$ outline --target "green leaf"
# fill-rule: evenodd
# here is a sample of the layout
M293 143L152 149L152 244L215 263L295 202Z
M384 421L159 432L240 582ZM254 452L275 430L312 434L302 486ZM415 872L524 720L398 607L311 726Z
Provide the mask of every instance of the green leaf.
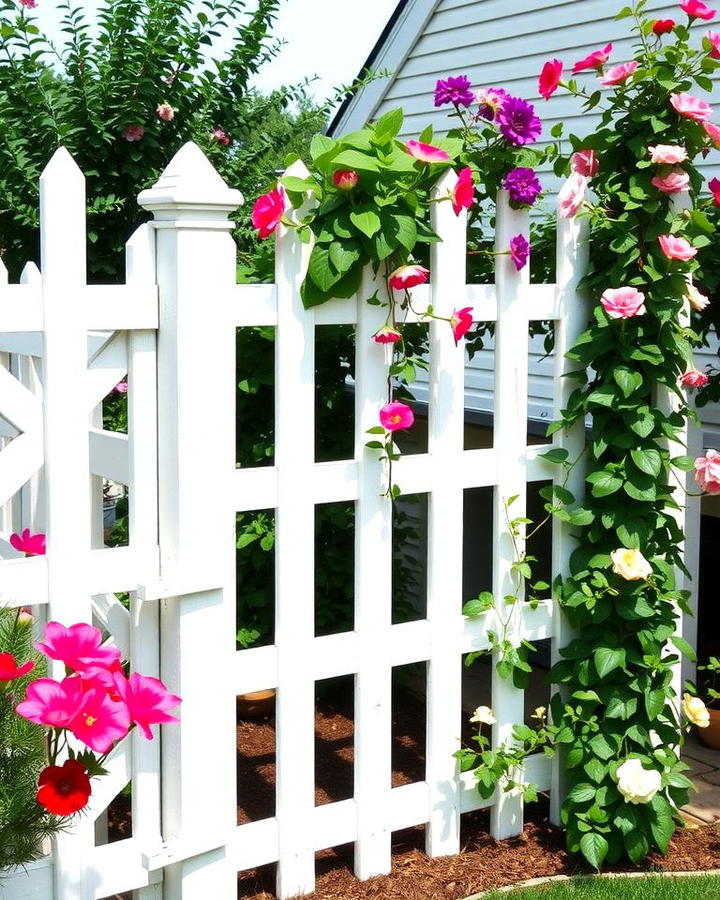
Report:
M647 855L649 851L649 844L644 834L638 829L634 829L625 835L625 846L629 857L632 861L637 863Z
M612 494L616 492L622 487L623 483L622 479L613 475L605 470L602 470L591 473L587 476L586 480L592 484L591 493L593 497L604 497Z
M662 468L662 459L658 450L650 448L631 450L631 457L636 466L643 472L655 478L659 475Z
M660 690L652 690L644 694L644 702L647 715L650 720L656 719L664 710L666 703L666 697L664 691Z
M583 803L594 799L596 792L596 787L589 783L582 782L575 785L568 794L567 799L573 803Z
M494 599L492 593L486 591L480 593L478 597L470 600L465 603L462 611L464 615L471 617L481 615L493 607Z
M633 392L642 386L643 380L642 375L638 372L621 366L615 368L613 372L613 379L620 388L625 398L629 397Z
M308 274L312 280L322 292L327 292L340 278L339 274L331 267L328 249L320 244L316 244L313 248L310 258L308 268Z
M404 116L402 108L396 108L386 113L375 123L374 130L375 131L374 138L375 142L381 144L393 139L398 133L402 127Z
M415 221L411 216L399 215L391 215L389 218L391 223L391 227L394 231L394 236L399 244L409 251L412 251L417 241L418 234Z
M554 464L560 464L565 462L568 458L569 454L568 450L561 448L553 448L545 452L538 454L540 458L545 459Z
M607 773L607 766L600 762L597 758L593 757L584 765L584 770L590 779L594 782L598 784L603 781Z
M589 745L599 758L603 760L607 760L614 756L617 752L617 748L611 745L605 735L601 733L596 735L590 740Z
M625 650L621 648L598 647L594 652L593 657L595 665L598 675L601 679L617 668L625 665L626 657Z
M633 432L642 438L649 436L652 432L655 426L655 421L653 416L648 407L641 407L634 411L634 417L629 422L629 426Z
M312 139L310 145L310 154L313 161L317 164L318 160L334 151L338 145L337 141L322 134L316 134Z
M368 208L361 210L350 212L350 219L355 227L363 234L370 238L380 230L381 224L379 215L373 210Z
M609 846L607 841L602 835L595 832L590 832L582 836L580 843L580 851L585 858L596 870L600 870L608 852Z
M586 526L590 524L594 521L595 515L592 511L584 508L579 508L569 513L569 523L576 526Z
M329 250L329 257L330 261L340 275L348 271L351 267L360 257L360 252L358 246L348 246L336 241L331 244Z
M649 529L647 525L642 519L636 518L630 518L616 528L617 535L622 544L629 549L640 549L645 543L649 533Z
M690 662L697 662L697 656L694 649L685 639L678 635L671 635L670 639L679 652L685 656Z
M320 186L313 178L309 177L304 179L294 176L290 176L286 175L281 177L280 181L287 190L298 193L312 192L316 193L320 190Z
M362 171L379 172L380 168L378 161L374 158L366 154L354 149L348 149L343 151L333 158L332 165L332 169L354 169Z

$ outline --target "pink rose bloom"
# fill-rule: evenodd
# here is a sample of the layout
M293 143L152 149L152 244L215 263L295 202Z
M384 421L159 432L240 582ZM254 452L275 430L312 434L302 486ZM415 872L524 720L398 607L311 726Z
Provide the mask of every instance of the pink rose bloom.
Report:
M103 686L89 688L83 696L83 704L81 710L67 725L68 729L81 741L96 752L105 753L110 750L114 742L126 736L130 725L130 716L128 708L124 702L111 699Z
M716 494L720 493L720 453L713 449L709 449L706 453L705 457L700 457L695 460L695 477L696 481L702 490L711 494Z
M715 17L716 12L712 10L701 0L682 0L679 7L691 18L697 18L708 21Z
M410 428L414 422L414 415L412 409L404 403L395 401L387 404L380 409L379 414L379 418L381 423L384 428L391 432Z
M592 69L601 69L608 60L613 48L613 44L609 43L603 50L596 50L580 61L574 64L571 74L576 74L583 70Z
M452 207L457 216L464 209L468 209L473 205L475 189L474 186L472 169L469 167L465 167L460 172L452 193Z
M130 721L136 724L148 740L152 740L153 736L150 726L154 724L165 724L179 721L176 717L169 714L169 710L181 703L181 698L170 693L161 680L133 672L127 680L122 673L116 673L115 680L122 703L117 705L125 707L129 714Z
M391 287L397 290L406 290L423 283L427 282L429 274L429 270L417 264L411 264L399 267L391 273L388 280Z
M578 212L584 201L587 193L588 185L588 178L576 172L569 176L558 194L558 198L559 212L561 217L566 218L572 217Z
M466 307L459 310L454 310L450 318L450 322L456 346L461 338L464 337L472 325L472 307Z
M333 184L341 190L351 190L358 184L358 175L356 171L352 170L338 170L333 173Z
M601 304L610 318L617 319L624 319L638 316L647 313L644 305L645 295L633 287L628 286L615 289L608 289L601 295Z
M698 370L693 369L686 372L680 377L679 382L683 387L692 388L700 388L705 386L709 383L709 378L707 374Z
M686 149L680 145L665 145L659 144L654 146L650 146L648 149L652 162L658 164L664 164L675 165L688 159L688 155Z
M572 155L571 162L572 171L590 179L596 175L599 169L599 161L594 150L589 149L578 151Z
M450 159L449 154L445 151L437 147L414 140L408 140L405 148L408 153L416 159L425 163L434 163L445 162Z
M35 663L30 661L18 666L14 656L8 652L2 652L0 655L0 682L7 682L24 676L35 668Z
M31 534L30 529L23 529L22 534L12 533L9 540L12 547L18 551L26 554L26 556L42 555L46 555L46 537L44 533Z
M252 210L251 219L253 226L258 229L260 238L264 239L271 235L279 225L286 206L286 196L284 188L280 185L256 199Z
M37 4L37 0L20 0L20 5L26 8L31 9L36 8Z
M127 393L129 389L128 381L121 381L113 388L114 392L122 394Z
M115 669L119 666L121 653L118 648L102 644L102 634L96 627L83 623L76 623L68 628L55 621L47 622L44 639L34 644L35 648L50 658L61 661L67 666L76 671L82 671L92 666L98 666L107 669Z
M221 144L225 146L229 145L230 139L223 129L218 127L214 127L211 132L211 140L214 140Z
M144 135L144 127L141 125L129 125L125 127L124 136L128 142L133 142L141 140Z
M687 190L689 185L690 179L688 173L681 169L673 169L664 176L657 175L651 179L651 184L664 193L673 194Z
M547 101L557 89L560 83L563 69L563 62L557 59L552 59L545 63L539 77L538 84L538 91Z
M74 677L67 677L60 682L47 678L36 679L28 685L25 700L17 705L16 712L21 716L34 723L51 727L64 728L78 715L85 701L85 696L81 680Z
M709 53L710 58L720 59L720 33L709 31L704 35L710 46Z
M708 183L708 187L712 194L716 205L720 206L720 179L714 178Z
M662 251L668 259L673 259L685 261L689 260L695 257L698 251L685 238L668 235L660 235L658 238Z
M161 120L169 122L173 120L175 113L174 109L170 104L166 103L162 103L157 107L156 112L158 116Z
M389 325L383 325L376 333L372 335L372 339L377 343L382 344L393 344L400 340L402 336L398 330Z
M704 121L702 124L707 135L714 144L716 148L720 149L720 128L709 121Z
M708 119L712 116L712 107L706 101L692 96L686 93L678 93L670 95L670 102L673 107L679 114L683 116L699 122Z
M612 86L624 83L627 79L638 67L638 62L633 60L631 62L620 64L608 70L607 73L599 78L599 82L605 86Z

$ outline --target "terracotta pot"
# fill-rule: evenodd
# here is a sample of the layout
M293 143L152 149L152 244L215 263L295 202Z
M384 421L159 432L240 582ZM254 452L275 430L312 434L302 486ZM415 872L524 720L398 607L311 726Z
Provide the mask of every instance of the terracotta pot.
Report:
M713 749L720 750L720 709L716 709L708 708L708 712L710 717L710 723L708 727L704 728L698 728L697 730L700 741L706 746Z
M275 689L267 689L243 694L237 696L237 713L240 718L261 718L272 714L274 710L276 691Z

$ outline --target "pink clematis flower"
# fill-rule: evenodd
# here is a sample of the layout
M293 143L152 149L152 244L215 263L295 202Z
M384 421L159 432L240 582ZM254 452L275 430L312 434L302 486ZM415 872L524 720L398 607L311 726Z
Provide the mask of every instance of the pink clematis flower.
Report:
M686 149L680 145L665 145L660 144L648 147L648 151L652 162L658 164L666 164L675 165L688 159L688 155Z
M446 162L450 159L449 154L445 151L432 145L422 143L416 140L408 140L405 146L406 151L417 160L426 163L435 163Z
M258 229L260 238L265 239L273 233L279 225L286 206L286 196L284 188L280 185L256 199L252 210L251 219L253 226Z
M400 331L389 325L385 325L372 335L372 339L377 343L382 344L393 344L400 340L402 336Z
M673 107L679 114L683 116L699 122L709 119L712 115L712 107L706 101L692 96L686 93L676 93L670 95L670 102Z
M125 127L124 134L125 139L129 142L135 142L141 140L144 135L144 127L141 125L132 124Z
M352 170L338 170L333 173L333 184L341 190L351 190L358 184L358 175L356 171Z
M105 753L110 750L114 742L124 737L128 732L130 725L130 714L125 702L113 700L102 686L88 688L83 696L83 704L81 710L67 725L68 729L81 741L96 752Z
M169 104L165 102L159 105L156 110L156 113L161 120L167 122L172 121L175 115L175 111L173 107Z
M154 724L164 724L180 721L174 716L170 715L169 711L181 703L181 698L170 693L160 679L132 673L127 680L120 672L115 675L118 692L129 713L130 721L136 724L147 739L152 740L153 736L150 726Z
M388 280L390 286L396 290L406 290L423 283L427 282L429 274L429 270L422 266L417 264L411 264L398 267L390 275Z
M384 428L391 432L410 428L414 422L414 415L412 410L408 405L395 401L387 404L380 409L379 414L379 418L381 423Z
M703 491L712 494L720 494L720 453L713 449L709 449L706 453L705 457L700 457L695 460L695 480Z
M33 9L37 7L37 0L20 0L20 4L24 7L29 9Z
M565 218L574 217L584 202L588 188L588 178L578 173L574 173L568 177L558 194L559 213L561 217Z
M712 10L701 0L682 0L680 7L691 19L697 18L708 21L712 19L716 16L716 12Z
M473 320L472 315L472 307L466 307L458 310L454 310L450 318L450 322L456 346L461 338L468 332L472 325Z
M123 380L116 384L112 391L118 393L123 394L127 393L129 389L129 385L127 381Z
M0 654L0 682L5 682L17 679L22 677L35 668L35 664L32 660L18 666L14 656L8 652L4 652Z
M460 172L456 183L452 192L452 207L457 216L464 209L468 209L473 205L475 189L474 186L472 169L469 167L465 167Z
M690 389L703 387L707 385L709 381L709 378L707 374L698 370L692 369L684 373L679 379L679 384Z
M652 30L655 35L659 37L664 34L669 33L673 30L676 24L674 20L670 19L657 19L653 24Z
M712 178L708 184L708 187L712 194L716 205L720 207L720 180L716 178Z
M67 677L60 682L47 678L36 679L28 685L25 699L16 706L16 713L34 723L52 727L64 728L77 717L85 702L85 695L81 680L75 677Z
M563 62L557 59L552 59L545 63L539 77L538 84L538 93L547 100L554 94L560 84L563 70Z
M604 75L599 78L599 82L605 86L614 86L624 83L638 67L639 63L633 60L631 62L620 64L608 70Z
M31 534L30 529L24 529L21 535L14 533L10 536L10 543L12 547L20 552L24 552L27 556L40 555L45 555L46 551L46 537L44 533Z
M685 238L668 235L660 235L658 238L662 251L668 259L673 259L685 261L689 260L695 257L698 251Z
M617 319L624 319L638 316L647 312L644 305L645 295L633 287L626 286L615 289L608 289L601 295L601 304L610 318Z
M230 145L230 138L222 128L218 127L214 127L210 134L210 139L216 141L224 146Z
M708 43L709 47L708 53L711 58L720 59L720 33L709 31L704 35Z
M675 194L687 190L689 185L690 179L688 173L681 169L673 169L665 175L654 176L651 180L652 185L662 192L669 194Z
M102 635L99 629L84 623L76 623L68 628L55 621L47 622L43 641L36 642L34 647L52 659L59 660L71 669L80 672L94 666L112 670L119 668L121 652L118 648L102 644Z
M609 43L603 50L599 49L591 53L586 57L573 65L572 74L576 74L583 70L596 69L600 69L606 64L613 49L613 44Z
M594 177L597 173L599 169L599 161L594 150L590 149L575 152L572 156L571 161L572 171L588 178Z

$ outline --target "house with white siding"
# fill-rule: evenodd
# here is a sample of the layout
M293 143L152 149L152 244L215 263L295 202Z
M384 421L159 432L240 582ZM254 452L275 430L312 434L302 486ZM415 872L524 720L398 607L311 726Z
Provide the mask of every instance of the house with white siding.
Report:
M533 103L544 124L540 145L551 142L550 129L559 121L565 125L564 134L589 135L599 121L599 114L583 114L580 101L560 90L548 102L538 94L537 79L545 60L559 57L568 67L597 48L613 42L613 64L629 60L634 40L628 37L630 20L614 20L624 0L400 0L363 68L393 71L392 77L371 82L341 106L327 131L332 135L355 130L399 105L406 112L401 139L415 138L429 122L438 134L452 127L447 107L436 109L432 103L436 80L451 75L467 75L475 88L498 86ZM551 415L553 361L544 355L541 336L531 341L528 418L531 430L542 430ZM466 405L469 420L481 423L493 415L492 349L488 347L468 362L466 374ZM720 446L720 407L715 405L703 409L704 446ZM685 20L677 2L648 1L645 10L650 17ZM544 210L550 211L559 181L549 170L541 171L541 179L548 194ZM712 152L702 169L707 178L720 177L720 153ZM698 354L698 368L717 363L716 345ZM702 21L694 26L695 39L699 41L707 28ZM426 385L416 384L417 399L426 400ZM579 82L591 82L593 75L578 75Z

